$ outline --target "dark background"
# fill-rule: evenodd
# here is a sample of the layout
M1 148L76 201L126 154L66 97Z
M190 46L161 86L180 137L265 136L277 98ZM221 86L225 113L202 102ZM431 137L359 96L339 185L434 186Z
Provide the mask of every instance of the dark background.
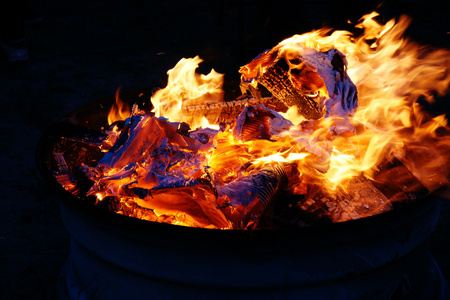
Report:
M198 55L205 60L199 71L209 72L212 67L225 75L231 86L238 80L238 69L258 54L295 33L302 33L326 24L346 28L346 18L354 20L375 8L377 3L358 1L280 1L154 1L134 0L66 1L45 0L33 2L31 6L45 18L41 24L25 27L30 59L24 63L9 63L4 56L0 56L0 165L0 299L51 299L55 297L58 273L69 251L69 239L59 215L59 196L51 190L36 168L34 154L39 139L49 126L70 112L87 104L112 96L119 87L124 91L138 90L146 87L165 86L166 71L174 66L179 59ZM379 9L386 20L401 14L413 16L413 22L407 34L420 43L450 48L449 1L399 1L388 2ZM432 251L446 277L450 279L450 208L449 201L445 199L440 220L431 240ZM434 108L441 111L448 111L448 101L442 98Z

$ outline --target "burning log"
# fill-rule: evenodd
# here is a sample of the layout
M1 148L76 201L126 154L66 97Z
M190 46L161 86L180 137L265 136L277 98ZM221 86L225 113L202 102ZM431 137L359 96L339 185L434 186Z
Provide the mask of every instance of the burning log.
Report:
M404 164L404 165L415 178L430 192L436 190L449 182L450 176L449 164L450 160L447 156L450 150L450 145L446 144L444 139L442 143L438 138L434 143L437 147L428 142L412 143L395 152L395 157Z
M286 112L287 108L284 104L274 97L267 97L263 98L247 98L230 101L227 101L210 104L206 104L182 107L183 115L188 116L188 120L205 116L210 124L217 124L221 123L228 124L234 123L239 115L246 105L263 105L268 108L280 112Z
M66 162L63 153L55 152L54 151L53 156L58 167L58 171L54 174L55 178L59 184L60 184L68 191L74 194L75 195L79 195L79 190L77 187L77 183Z
M339 187L337 192L333 194L325 194L320 192L311 197L311 195L298 204L302 209L316 214L322 217L329 217L334 222L342 222L350 220L354 220L382 213L390 210L392 206L388 198L379 190L373 184L373 183L362 175L352 178Z
M370 180L362 176L353 177L338 194L338 198L341 198L338 205L342 213L335 210L331 212L334 216L340 213L339 221L344 221L352 219L356 219L374 215L389 211L393 207L385 195L378 190L372 183ZM329 209L332 210L332 205L328 204Z
M422 183L415 177L401 161L394 157L392 160L384 162L377 168L378 170L373 177L373 185L379 189L389 200L393 206L398 207L404 206L416 201L427 194L429 192Z
M392 209L406 206L420 199L430 192L427 189L409 169L399 159L395 158L383 162L374 169L377 169L370 180L362 175L353 178L342 186L336 194L330 196L319 193L311 197L299 202L299 206L306 211L322 217L328 217L335 222L339 222L353 219L357 219L381 213Z
M280 164L269 165L247 176L234 181L222 187L217 186L219 199L217 201L220 208L228 219L233 223L233 228L242 229L255 229L264 211L273 199L278 190L287 184L287 175L284 166Z
M269 109L262 105L255 106L251 105L246 105L242 110L235 122L233 129L233 136L238 139L245 141L257 139L269 139L273 135L289 129L293 123L286 119L274 110Z
M299 113L307 119L319 119L325 116L338 116L342 117L352 115L357 106L357 92L356 87L346 73L347 63L344 55L334 48L326 52L322 52L307 48L298 43L293 46L285 46L290 43L289 39L284 41L272 49L261 54L251 62L240 69L241 77L241 85L243 90L249 89L248 85L256 87L257 82L261 84L288 107L296 106Z
M67 174L71 171L70 170L64 158L64 157L63 153L54 152L53 154L57 165L58 167L58 173L61 174Z
M101 150L106 140L105 135L83 129L79 126L75 126L64 124L65 129L70 133L74 133L78 130L78 134L69 134L65 137L61 137L61 141L53 148L53 156L57 171L55 171L55 178L65 189L78 196L84 198L86 192L94 183L83 174L89 168L86 164L90 164L99 160L103 154Z
M287 107L297 106L299 113L309 119L318 119L322 117L322 114L319 107L320 103L319 95L308 95L300 88L293 84L290 78L289 71L289 67L285 60L279 60L268 68L262 73L256 81L261 84L269 90L274 96L282 101Z
M275 115L269 110L261 106L246 106L238 117L233 132L234 137L244 140L261 139L268 139L271 137L269 119L271 118L275 118Z

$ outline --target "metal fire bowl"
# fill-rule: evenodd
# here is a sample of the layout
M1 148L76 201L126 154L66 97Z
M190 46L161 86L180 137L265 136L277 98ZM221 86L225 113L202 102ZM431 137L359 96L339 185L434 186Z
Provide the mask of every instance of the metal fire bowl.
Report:
M151 295L155 298L212 298L261 298L265 299L290 298L332 298L336 299L359 298L389 299L394 297L405 298L411 296L431 299L444 299L445 293L442 274L428 250L427 241L439 218L440 199L433 195L429 195L411 205L378 215L357 220L320 226L283 230L231 231L184 227L141 220L102 210L82 201L61 187L53 177L52 151L60 137L82 132L100 132L102 126L107 126L106 118L114 99L110 98L82 108L70 114L52 126L43 136L37 148L37 164L44 177L61 193L61 215L71 238L71 253L61 273L60 293L62 298L77 299L81 296L111 299L128 299ZM149 99L151 91L147 90L139 97L141 91L122 95L123 100L133 103Z

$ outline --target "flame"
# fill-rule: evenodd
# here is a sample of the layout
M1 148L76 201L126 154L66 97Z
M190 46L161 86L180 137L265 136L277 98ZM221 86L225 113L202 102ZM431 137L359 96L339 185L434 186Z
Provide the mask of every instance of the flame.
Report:
M168 71L168 82L166 88L159 90L151 97L151 101L154 107L153 111L157 117L163 116L174 122L184 122L189 124L193 129L201 126L207 127L208 123L202 114L199 118L189 119L183 111L184 107L200 104L223 102L223 92L222 88L223 82L223 74L218 73L212 69L210 73L206 75L196 73L195 71L203 60L197 56L189 59L184 58L179 61L174 68Z
M338 32L331 35L336 37L334 46L347 54L349 74L357 86L359 95L359 107L354 116L354 123L364 124L364 129L360 134L350 138L351 142L360 147L362 151L359 155L361 163L357 169L363 171L368 171L394 152L403 149L411 148L416 143L421 143L432 140L437 128L448 126L443 116L430 120L426 120L424 112L420 110L417 101L419 97L424 96L427 101L433 102L432 94L443 95L449 91L450 77L448 70L450 51L442 49L433 49L419 45L407 39L402 37L410 22L408 18L403 16L396 22L392 20L383 25L377 23L374 19L378 14L374 12L363 17L361 22L356 26L364 30L364 35L352 41L349 36ZM435 159L441 159L446 156L440 156ZM443 143L448 147L448 140Z
M373 19L379 14L374 12L361 18L356 27L363 29L364 34L356 38L348 31L335 31L328 36L330 30L323 29L301 35L296 35L283 41L274 48L241 69L244 81L263 73L280 52L290 59L295 59L306 47L324 52L334 48L345 54L348 62L348 73L358 88L358 108L351 120L345 120L359 126L358 134L344 138L336 137L328 140L333 144L327 171L322 179L331 184L329 188L334 189L348 179L362 172L370 176L376 166L398 149L407 148L430 139L438 128L447 126L445 118L442 116L425 122L424 113L418 108L417 99L422 96L429 102L433 101L432 94L445 95L448 91L450 80L450 74L448 69L450 52L444 49L433 49L419 45L403 37L404 33L410 22L409 18L402 16L398 21L392 20L383 25ZM314 138L321 137L326 139L333 119L327 118L318 123L314 131L306 138L310 141ZM302 131L291 130L289 134L300 143L306 144ZM322 161L328 162L325 154ZM448 141L442 142L448 148ZM442 160L442 155L435 159Z
M231 195L221 195L220 189L232 182L236 182L270 165L284 164L288 169L293 193L306 196L302 208L313 205L318 187L327 207L341 207L343 213L333 215L336 222L383 212L390 207L381 195L376 196L372 203L364 203L364 207L371 207L372 212L358 211L355 202L334 202L343 192L359 198L355 191L366 184L366 179L373 179L381 163L396 158L431 192L449 182L450 135L440 135L438 130L449 127L444 115L431 118L420 107L417 101L421 98L432 103L434 94L443 95L449 92L450 78L449 66L450 50L433 49L416 44L403 36L411 20L405 16L382 25L375 20L377 12L362 17L356 27L363 29L363 35L356 37L346 31L319 30L286 39L241 69L242 80L256 88L256 78L265 72L272 62L282 54L288 62L290 80L310 93L309 96L327 98L333 93L326 78L319 75L312 65L298 60L302 53L315 50L325 53L335 48L345 55L344 59L347 64L347 73L358 89L358 108L348 113L337 112L316 120L304 120L292 106L283 116L291 125L263 137L248 139L238 134L229 126L210 136L214 145L195 151L186 146L187 138L180 142L163 122L149 119L135 127L142 127L146 137L152 133L155 141L145 140L132 141L133 149L144 149L133 165L129 157L120 159L121 165L105 165L104 175L95 188L109 187L101 192L91 189L100 201L106 196L125 195L123 199L128 199L132 188L151 189L158 185L159 167L164 166L164 175L172 173L183 179L212 177L216 187L201 186L185 194L179 190L153 196L145 201L133 200L153 211L140 213L148 219L190 226L225 228L232 227L217 208L215 201L229 205ZM168 80L167 87L158 91L151 98L157 118L164 117L171 122L188 123L192 129L211 126L203 114L192 116L186 112L186 107L223 102L223 75L212 70L207 76L195 73L201 60L198 56L190 59L182 58L175 67L167 72ZM117 90L114 111L108 119L110 123L130 115L120 106ZM158 148L172 153L156 163ZM258 120L276 118L275 113L264 111L265 115ZM170 158L184 154L182 162L171 163ZM258 129L267 125L262 120L260 124L251 123L252 129ZM235 220L237 212L228 212L229 207L223 210ZM249 110L250 118L258 113L258 109ZM109 183L120 178L120 184L113 186ZM213 193L214 188L219 189L219 197ZM156 149L145 150L150 145ZM196 206L202 213L195 213Z
M115 102L112 106L109 112L108 117L108 125L110 125L117 121L119 121L124 120L130 116L130 109L127 103L123 102L119 97L120 89L119 87L116 91L115 96Z

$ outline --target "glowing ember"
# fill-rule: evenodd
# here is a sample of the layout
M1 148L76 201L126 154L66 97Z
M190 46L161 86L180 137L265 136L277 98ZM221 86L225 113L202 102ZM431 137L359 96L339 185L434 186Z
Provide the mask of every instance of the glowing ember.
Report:
M111 129L101 147L108 151L95 167L80 166L86 176L93 183L86 195L96 197L98 203L109 201L116 212L148 220L188 226L227 229L244 229L282 226L288 224L299 226L307 224L299 215L307 213L320 219L340 222L375 215L389 210L399 203L406 203L448 184L450 143L447 122L444 116L432 118L421 110L417 100L422 97L431 102L433 92L443 96L448 92L450 77L448 70L450 51L425 48L401 37L410 21L403 16L397 23L393 20L384 25L375 22L376 12L363 17L358 25L365 33L355 38L350 32L321 30L290 37L241 68L243 90L249 90L255 98L224 102L222 87L223 76L213 71L207 75L195 74L200 58L183 59L169 72L168 86L152 95L153 115L139 110L125 111L117 96L108 123L125 119L124 127ZM63 171L58 175L63 186L73 193L76 185ZM261 99L257 89L264 85L275 97ZM232 114L232 122L210 124L210 120L220 120L223 113ZM285 113L277 109L278 104L289 109Z

